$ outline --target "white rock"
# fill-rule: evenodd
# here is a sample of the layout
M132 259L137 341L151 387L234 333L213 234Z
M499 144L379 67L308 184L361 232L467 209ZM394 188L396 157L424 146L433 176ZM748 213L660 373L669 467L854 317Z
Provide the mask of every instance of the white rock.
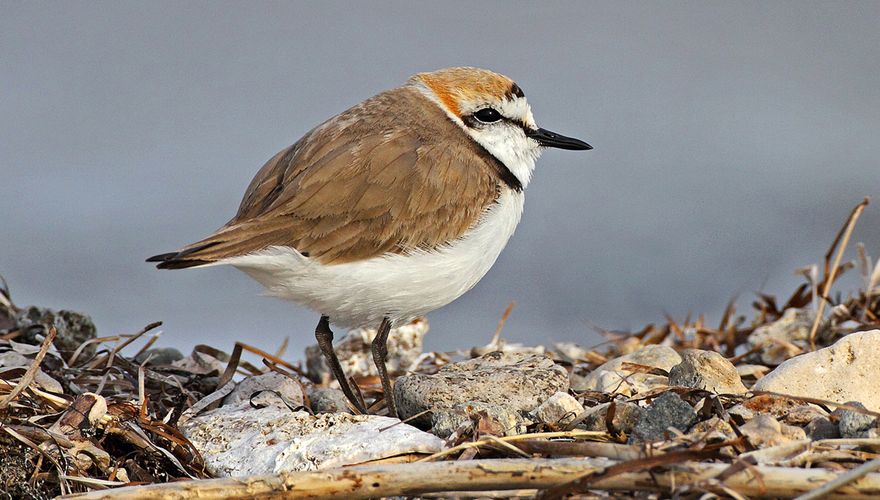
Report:
M667 385L668 380L666 376L640 372L626 369L624 364L628 363L662 369L667 372L682 361L681 357L672 347L657 345L648 345L636 351L610 360L597 368L581 380L574 389L578 391L590 390L595 391L620 394L628 396L646 392L655 387Z
M310 415L306 412L292 412L288 409L271 406L255 409L244 403L237 406L224 406L188 420L180 427L183 433L203 455L209 473L218 477L241 476L297 471L306 471L345 466L410 453L434 453L443 449L445 445L441 439L392 418L372 415L328 414Z
M541 422L562 427L566 426L572 422L585 411L583 405L572 396L565 392L557 392L536 408L533 413L535 417Z
M847 335L831 346L790 359L779 366L757 382L752 389L759 391L769 391L792 395L824 399L839 403L850 401L859 401L869 410L880 411L880 391L876 390L880 374L880 330L873 330Z

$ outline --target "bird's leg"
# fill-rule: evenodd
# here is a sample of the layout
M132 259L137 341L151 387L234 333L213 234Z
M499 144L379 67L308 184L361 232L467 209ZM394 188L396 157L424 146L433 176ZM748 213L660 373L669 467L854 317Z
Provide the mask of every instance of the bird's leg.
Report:
M319 348L330 366L331 371L339 384L345 396L359 412L365 414L366 410L355 395L349 384L332 344L333 338L333 333L330 328L328 316L322 315L316 328L315 334Z
M393 387L388 375L386 366L387 350L387 341L391 326L391 321L386 316L380 325L376 336L371 345L372 355L381 380L382 385L389 416L395 417L398 416L394 400Z

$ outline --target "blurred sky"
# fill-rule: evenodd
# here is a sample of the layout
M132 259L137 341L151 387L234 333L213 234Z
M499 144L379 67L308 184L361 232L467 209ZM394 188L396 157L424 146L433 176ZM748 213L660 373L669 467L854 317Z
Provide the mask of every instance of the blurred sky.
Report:
M850 209L866 194L876 197L853 236L877 256L880 247L880 2L418 2L23 2L1 0L0 19L0 267L19 305L36 304L91 313L102 335L136 331L152 320L164 320L162 344L187 350L198 342L229 350L236 339L272 350L289 334L294 358L311 341L318 314L260 295L260 287L234 268L160 272L143 259L204 237L233 216L245 187L263 162L318 123L369 96L402 83L415 72L457 65L483 66L511 76L525 90L540 126L588 140L596 149L585 153L548 150L539 162L520 227L492 271L471 293L432 315L428 348L450 350L487 342L508 302L518 302L504 330L507 339L533 343L560 341L597 342L590 325L633 330L668 313L680 318L693 311L716 319L734 293L746 304L756 290L787 295L798 281L794 268L819 261Z

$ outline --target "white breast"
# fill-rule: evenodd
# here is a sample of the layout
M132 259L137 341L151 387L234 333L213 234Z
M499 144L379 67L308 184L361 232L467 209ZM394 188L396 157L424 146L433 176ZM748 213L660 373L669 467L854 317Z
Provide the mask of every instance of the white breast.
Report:
M236 266L266 287L269 295L296 302L330 317L331 322L346 328L377 327L385 315L397 321L405 320L421 315L450 303L470 289L487 273L505 246L520 220L524 201L523 193L503 188L498 200L484 214L478 223L461 238L446 246L432 251L418 251L403 255L391 255L337 265L323 265L288 247L270 247L254 254L226 259L220 263Z

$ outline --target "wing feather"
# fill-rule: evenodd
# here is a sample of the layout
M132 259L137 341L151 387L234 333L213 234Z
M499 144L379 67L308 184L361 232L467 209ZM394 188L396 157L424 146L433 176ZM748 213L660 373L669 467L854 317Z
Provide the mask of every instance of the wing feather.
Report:
M159 267L191 267L257 251L270 246L289 246L325 264L356 261L386 254L436 248L462 236L497 198L501 184L496 161L447 118L439 108L413 87L402 87L378 95L341 114L313 130L295 144L278 153L264 165L248 187L235 217L211 236L186 247L176 254L163 254Z

